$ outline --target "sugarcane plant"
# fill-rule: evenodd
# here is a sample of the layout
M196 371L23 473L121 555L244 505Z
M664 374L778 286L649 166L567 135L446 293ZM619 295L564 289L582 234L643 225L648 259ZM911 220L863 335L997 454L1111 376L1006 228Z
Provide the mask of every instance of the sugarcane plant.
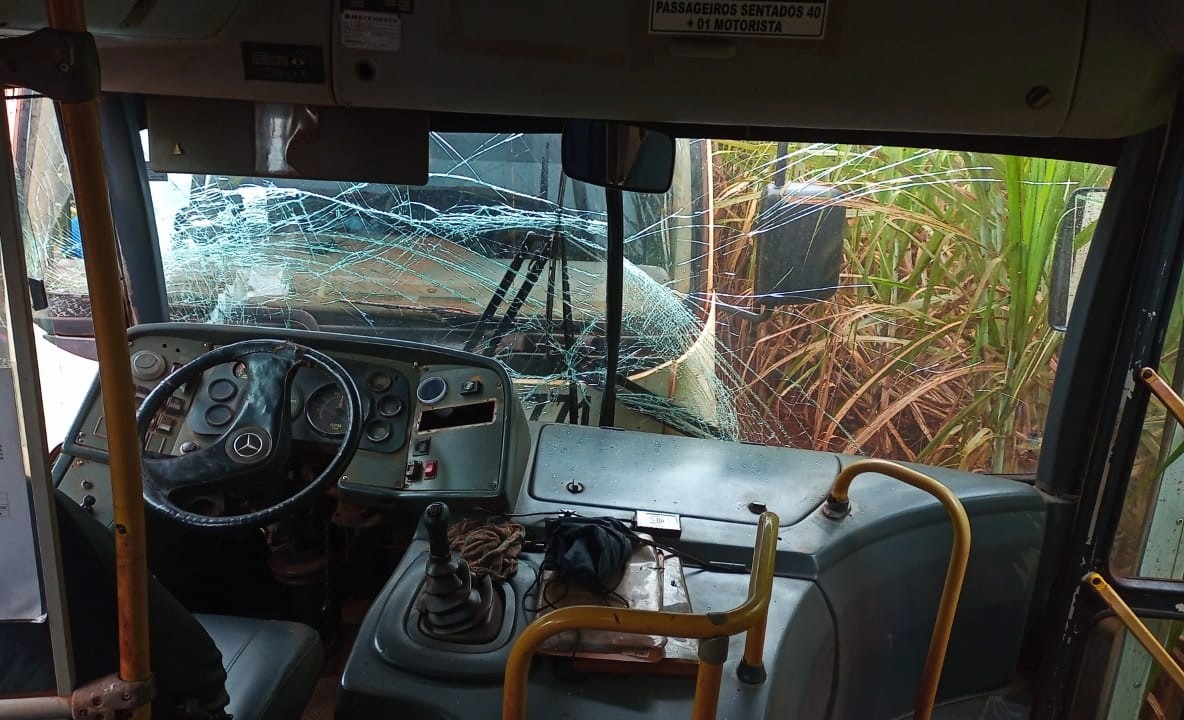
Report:
M721 347L741 381L736 394L760 420L748 425L755 440L994 472L1031 472L1034 468L1063 334L1048 324L1050 267L1058 230L1070 193L1079 187L1105 187L1112 169L1083 163L967 152L823 144L789 145L782 154L774 143L715 142L717 253L716 288L728 298L751 293L753 272L752 233L762 225L759 197L778 169L790 179L839 189L833 202L844 208L847 217L840 290L828 301L780 308L765 323L723 313L719 335Z

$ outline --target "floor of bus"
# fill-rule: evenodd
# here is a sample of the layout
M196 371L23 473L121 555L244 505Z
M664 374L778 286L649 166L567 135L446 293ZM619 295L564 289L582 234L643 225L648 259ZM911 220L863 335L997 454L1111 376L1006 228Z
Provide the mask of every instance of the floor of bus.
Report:
M935 708L932 716L934 720L1026 720L1030 715L1032 697L1028 688L1010 688L1005 690L948 704Z
M368 601L360 598L345 602L342 608L342 623L339 640L332 649L327 650L320 677L300 720L333 720L337 691L346 662L357 637L358 630L369 605Z

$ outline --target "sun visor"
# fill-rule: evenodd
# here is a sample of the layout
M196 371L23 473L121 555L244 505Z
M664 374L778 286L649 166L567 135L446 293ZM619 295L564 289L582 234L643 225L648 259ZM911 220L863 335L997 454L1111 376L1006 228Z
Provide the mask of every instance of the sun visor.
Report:
M166 97L153 97L146 102L149 133L149 167L159 172L315 179L409 185L427 184L429 116L423 112Z

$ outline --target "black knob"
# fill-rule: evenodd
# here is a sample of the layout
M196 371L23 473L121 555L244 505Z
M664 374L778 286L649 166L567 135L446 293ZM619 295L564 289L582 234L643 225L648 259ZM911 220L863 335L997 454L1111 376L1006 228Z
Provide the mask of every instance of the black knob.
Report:
M441 502L434 502L427 507L423 516L423 523L428 535L430 554L433 559L449 560L451 556L451 550L448 538L448 530L450 522L450 513L447 505Z

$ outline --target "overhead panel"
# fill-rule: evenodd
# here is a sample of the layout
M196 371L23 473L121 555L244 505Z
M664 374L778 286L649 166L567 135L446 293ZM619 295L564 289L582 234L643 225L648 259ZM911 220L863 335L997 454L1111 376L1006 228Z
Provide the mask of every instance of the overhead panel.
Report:
M326 0L161 0L142 4L151 8L135 32L95 28L102 62L103 89L108 91L281 102L324 106L333 104L330 71L330 3ZM109 8L110 2L87 2L88 14ZM170 39L170 27L178 33L189 31L181 43Z
M578 4L531 0L508 4L469 0L406 3L400 13L364 0L337 0L333 21L334 85L339 102L362 105L411 106L428 110L812 127L1055 135L1063 125L1072 97L1085 22L1083 3L1031 3L1019 0L980 4L925 0L905 4L863 0L812 2L674 2L655 0ZM377 16L379 6L397 29L397 40L375 29L368 44L355 25L359 5Z
M529 0L501 4L477 0L90 0L86 9L98 36L105 90L151 94L488 114L830 129L1117 138L1162 124L1170 107L1180 55L1168 0L1061 2L952 3L945 0L886 3L876 0L605 0L590 4ZM19 32L42 26L45 17L40 0L9 0L0 4L0 21Z

